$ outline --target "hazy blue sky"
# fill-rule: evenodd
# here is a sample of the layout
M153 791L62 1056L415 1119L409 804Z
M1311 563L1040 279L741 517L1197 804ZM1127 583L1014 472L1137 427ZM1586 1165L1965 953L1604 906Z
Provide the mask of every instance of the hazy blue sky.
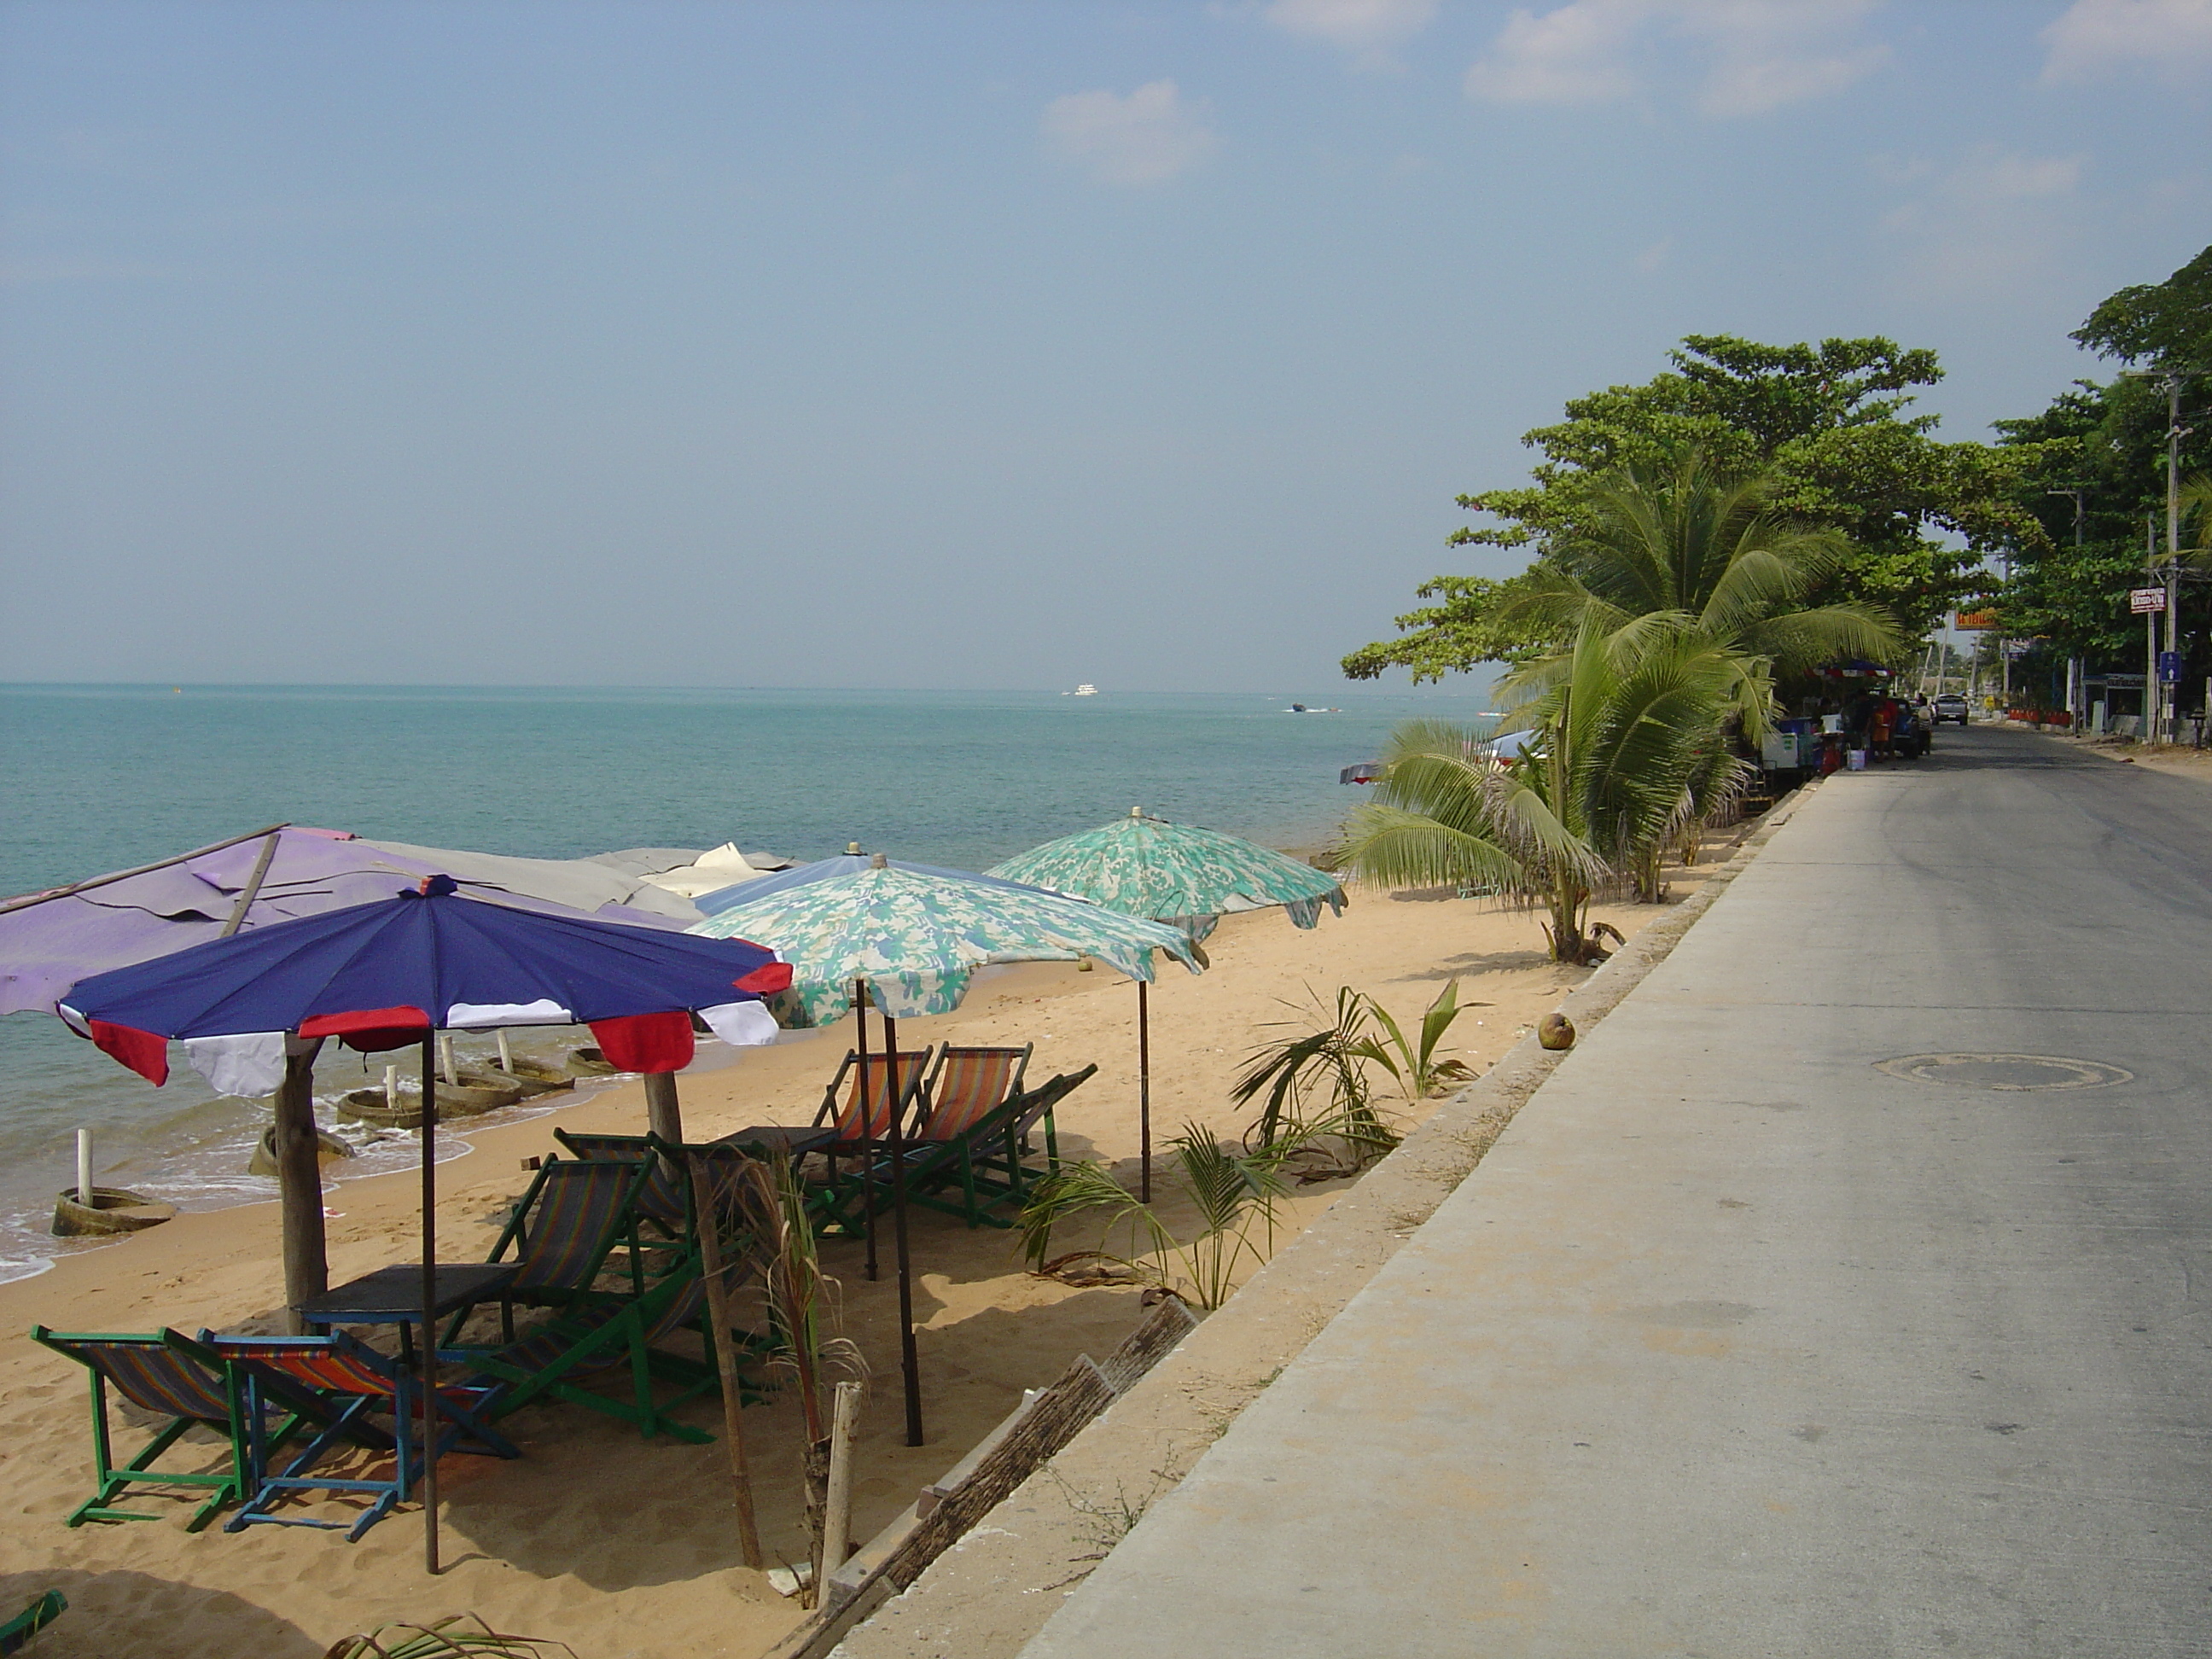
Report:
M2212 0L1875 4L1875 0L1577 0L1522 8L1435 0L1281 0L1200 4L112 3L11 0L0 22L0 679L289 680L1247 689L1322 684L1453 556L1454 494L1521 477L1519 434L1592 386L1649 377L1681 333L1725 331L1773 340L1881 332L1939 350L1951 376L1930 400L1954 436L2036 408L2087 366L2063 337L2112 288L2162 277L2212 239Z

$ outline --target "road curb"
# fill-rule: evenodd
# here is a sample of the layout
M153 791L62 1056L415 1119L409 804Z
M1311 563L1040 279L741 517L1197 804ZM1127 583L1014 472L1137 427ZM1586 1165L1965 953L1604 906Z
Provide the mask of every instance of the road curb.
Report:
M1230 1424L1376 1275L1471 1172L1520 1109L1570 1053L1545 1051L1531 1033L1475 1082L1454 1096L1075 1439L945 1553L909 1588L846 1635L833 1651L842 1659L1013 1659L1152 1500L1180 1481ZM1750 829L1696 894L1641 931L1561 1002L1560 1009L1584 1034L1637 988L1820 787L1796 791Z

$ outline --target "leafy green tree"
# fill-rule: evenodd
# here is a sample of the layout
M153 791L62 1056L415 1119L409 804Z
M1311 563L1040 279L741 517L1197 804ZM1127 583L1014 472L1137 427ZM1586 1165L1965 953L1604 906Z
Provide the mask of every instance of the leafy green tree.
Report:
M1835 531L1806 529L1775 512L1772 476L1733 478L1720 473L1693 448L1664 462L1633 462L1591 479L1581 526L1545 562L1525 574L1499 612L1544 638L1571 637L1586 620L1628 648L1669 630L1690 636L1724 655L1735 665L1735 681L1726 709L1754 739L1767 730L1775 674L1805 672L1840 656L1888 656L1902 644L1887 614L1863 604L1805 605L1849 554L1848 543ZM1571 669L1572 657L1565 654L1527 661L1504 684L1508 695L1534 693Z
M2165 365L2212 368L2212 246L2209 246L2162 283L2124 288L2102 301L2071 337L2103 356L2130 362L2152 362Z
M1462 495L1460 504L1495 521L1455 532L1450 544L1531 550L1540 570L1588 539L1601 481L1626 467L1669 469L1693 450L1718 474L1771 477L1769 510L1782 520L1840 533L1844 550L1803 605L1855 604L1883 610L1908 638L1922 631L1952 603L1981 590L1984 554L2005 546L2041 545L2042 526L2019 502L2015 457L1990 445L1939 441L1935 416L1911 413L1915 389L1941 380L1936 355L1878 337L1773 346L1727 336L1689 336L1670 356L1674 368L1642 385L1615 386L1569 402L1563 422L1528 432L1522 441L1540 453L1528 486ZM1516 662L1561 650L1566 641L1513 607L1518 581L1441 575L1419 592L1440 602L1397 618L1400 637L1370 645L1345 659L1344 672L1358 679L1401 665L1425 680L1491 660Z
M2023 539L2012 553L2012 576L1997 604L2007 633L2037 641L2039 652L2055 659L2078 655L2094 670L2117 667L2139 672L2143 653L2143 623L2129 611L2127 592L2146 581L2146 526L2154 548L2162 550L2169 410L2165 386L2154 378L2123 375L2106 384L2079 380L2037 416L1996 422L2001 447L2017 455L2017 500L2043 526L2041 538ZM2161 283L2125 288L2102 302L2070 337L2122 362L2212 369L2212 247L2209 247ZM2203 404L2206 380L2199 379L2184 408L2181 465L2192 474L2212 464L2212 422L2189 411ZM2182 615L2190 682L2202 678L2207 662L2203 600L2185 591Z

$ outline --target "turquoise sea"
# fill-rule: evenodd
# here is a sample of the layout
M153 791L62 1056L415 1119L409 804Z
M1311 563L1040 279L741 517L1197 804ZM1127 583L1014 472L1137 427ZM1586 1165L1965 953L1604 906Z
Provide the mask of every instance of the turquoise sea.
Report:
M1357 796L1337 782L1340 768L1370 757L1393 723L1414 715L1474 719L1486 686L1476 682L1417 696L1292 689L1279 695L984 693L862 691L78 686L0 686L0 895L27 891L155 860L277 821L345 829L371 837L531 856L569 857L635 846L708 848L728 841L805 860L842 850L848 841L918 861L977 869L1048 838L1103 823L1134 805L1290 848L1318 845ZM243 1173L263 1107L213 1097L186 1067L158 1092L40 1014L0 1018L0 1279L40 1270L57 1246L46 1231L53 1194L73 1179L75 1129L94 1129L100 1179L196 1207L269 1199L275 1185ZM408 1162L408 1146L396 1140L341 1167L361 1175ZM331 1091L364 1080L334 1059L318 1075Z

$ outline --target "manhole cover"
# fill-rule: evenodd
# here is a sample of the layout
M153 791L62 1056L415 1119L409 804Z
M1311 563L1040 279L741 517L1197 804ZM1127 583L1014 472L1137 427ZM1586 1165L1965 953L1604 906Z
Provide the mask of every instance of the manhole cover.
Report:
M1877 1062L1877 1069L1891 1075L1924 1083L1999 1091L2058 1090L2101 1087L2131 1081L2134 1074L2118 1066L2080 1059L2014 1054L1954 1053L1902 1056Z

